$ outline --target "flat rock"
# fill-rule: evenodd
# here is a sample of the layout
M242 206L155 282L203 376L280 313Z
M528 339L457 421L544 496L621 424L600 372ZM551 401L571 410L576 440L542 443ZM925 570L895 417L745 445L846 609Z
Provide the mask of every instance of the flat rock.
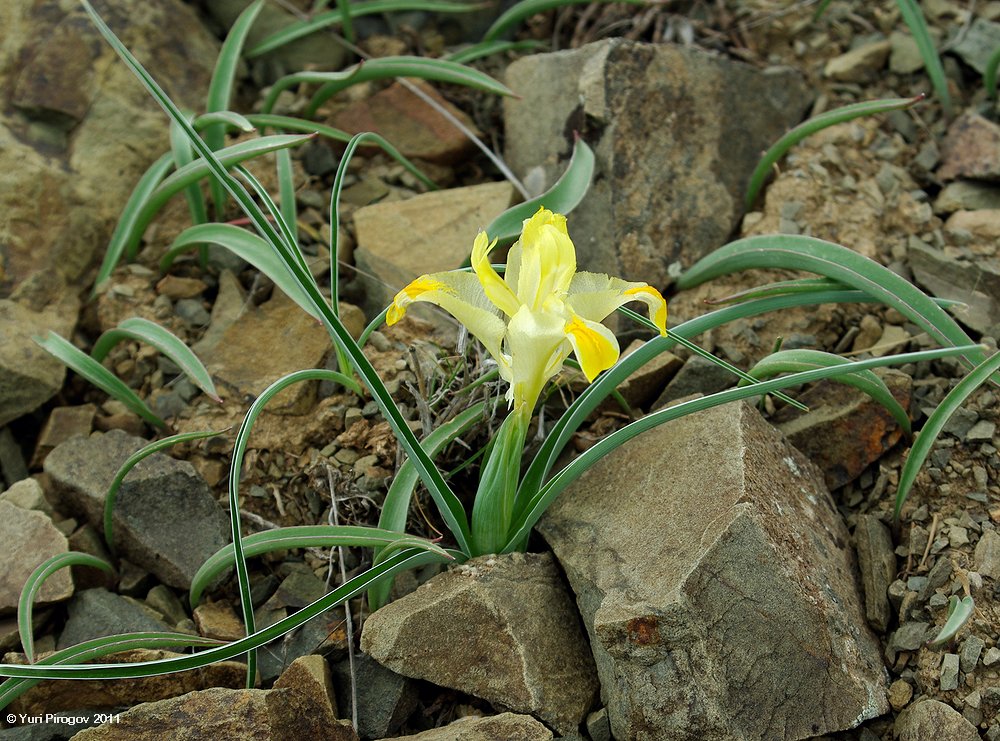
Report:
M878 644L865 624L845 527L817 469L745 403L706 410L650 430L609 454L556 499L537 528L553 549L573 586L591 641L614 738L633 739L802 739L853 727L888 710L885 673ZM609 508L607 492L615 492L614 506Z
M505 99L506 160L519 177L537 183L540 193L563 173L577 133L595 150L596 172L589 192L570 217L569 229L577 248L580 269L607 273L661 287L671 282L670 266L679 260L687 265L726 242L741 216L745 187L762 151L801 119L812 98L798 73L787 70L762 72L704 51L668 44L647 44L611 38L578 49L525 57L509 65L506 82L522 99Z
M401 738L413 741L548 741L554 738L552 732L541 723L530 716L517 714L508 712L493 716L479 717L470 716L453 721L449 725Z
M324 361L332 346L332 341L323 326L277 290L270 300L258 307L246 309L228 328L216 344L205 350L202 360L213 375L223 396L229 395L245 401L254 399L272 383L288 373L302 369L323 367ZM268 411L289 414L304 414L315 404L317 381L293 385L277 394L267 406ZM263 347L272 350L262 352Z
M297 695L307 698L314 709L313 712L320 716L323 721L329 725L335 725L337 718L337 706L332 683L330 667L323 656L314 654L297 658L282 674L272 686L276 689L287 688Z
M67 610L67 620L57 643L57 648L62 649L91 639L130 632L171 631L172 627L161 620L156 612L150 608L102 588L93 588L81 591L70 601Z
M401 83L397 82L369 98L355 102L333 116L333 125L352 134L371 130L382 135L404 155L440 164L453 164L465 158L476 145L443 114ZM426 95L460 121L476 136L482 135L467 115L446 100L426 82L412 80L414 84Z
M884 68L887 59L892 49L892 43L888 40L882 40L862 45L830 60L824 68L824 76L840 82L866 82Z
M396 292L420 275L458 268L469 258L477 233L508 208L513 197L513 188L507 181L451 189L422 194L406 200L375 204L358 209L354 214L357 243L355 258L366 286L366 313L375 314L391 302Z
M653 409L658 409L674 401L696 394L708 395L728 388L736 384L738 378L728 370L713 362L697 355L692 355L680 368L664 389L653 405Z
M365 621L361 648L381 663L399 673L463 691L520 713L530 713L561 732L575 731L589 709L597 690L597 678L572 602L550 554L511 554L478 558L429 580L414 592L378 610Z
M937 176L946 182L960 177L983 180L996 181L1000 180L1000 126L977 113L967 112L955 120L949 128L942 144L941 163L937 171Z
M91 710L118 709L139 703L164 699L211 687L227 687L235 689L245 686L247 665L233 661L220 661L198 669L183 672L123 680L65 680L41 683L30 689L11 704L10 708L12 712L34 715L84 709ZM102 657L99 662L112 664L133 663L177 657L183 655L163 650L136 649ZM4 660L17 659L18 655L8 655Z
M7 501L0 501L0 563L4 564L0 578L0 615L16 611L20 594L31 573L48 558L69 551L67 539L54 525L49 517L41 512L25 509ZM36 603L46 604L68 599L73 593L73 583L68 569L61 569L47 579L36 597Z
M827 487L832 490L856 479L865 469L899 441L902 431L893 416L880 404L856 388L833 381L821 381L796 397L809 408L806 413L787 405L772 417L772 421L791 443L822 470ZM912 379L900 371L890 370L879 374L904 410L909 408Z
M165 584L187 590L195 573L205 560L229 542L229 524L206 484L190 463L156 453L143 460L130 472L119 490L113 517L116 543L122 555L155 575ZM103 533L103 509L107 490L119 468L131 454L146 444L145 440L114 430L107 433L95 433L88 438L76 437L56 447L46 458L45 467L56 493L69 511L82 516Z
M0 427L17 418L34 410L57 393L61 389L65 376L65 366L33 341L33 336L45 336L51 329L65 335L72 329L75 319L67 320L66 315L51 311L34 311L10 300L0 299ZM70 313L75 314L75 308Z
M161 738L182 741L211 738L224 739L259 739L263 741L298 741L302 739L326 739L330 741L357 741L357 736L348 722L338 721L331 725L306 694L301 696L289 688L267 690L211 688L168 699L140 704L120 714L115 720L86 730L74 737L78 741L131 741L142 738Z
M950 51L956 54L967 64L981 74L985 72L989 59L1000 45L1000 23L994 22L981 17L974 17L968 27L964 28Z
M957 319L977 332L988 333L1000 322L1000 262L986 258L971 260L951 249L938 249L920 242L911 242L908 252L909 263L916 281L934 296L962 301L967 307L955 307L951 311Z
M346 659L334 665L332 678L341 711L345 716L351 715L352 677L357 698L358 733L365 738L377 738L395 735L401 726L417 707L418 701L417 683L410 678L398 674L383 666L367 654L356 654L352 668L350 661Z
M974 210L987 209L1000 210L1000 187L972 181L958 180L947 184L935 199L934 206L935 213L948 214L961 210Z
M76 435L89 435L93 428L93 424L96 413L96 405L88 403L80 405L67 407L57 407L51 410L39 436L32 459L32 467L41 467L47 454L58 445Z
M950 741L977 741L981 738L975 727L951 706L937 700L927 699L915 703L904 709L897 718L893 727L895 738L899 741L936 741L941 738Z
M25 478L13 484L0 495L0 501L8 502L23 509L41 512L51 518L53 514L52 506L46 499L41 485L36 478Z
M896 572L896 563L891 536L887 527L873 515L858 515L854 538L862 581L866 618L873 627L884 633L888 625L891 613L888 597L888 588L894 579Z
M993 579L1000 580L1000 535L994 530L987 530L980 539L975 550L975 561L977 571L982 575Z

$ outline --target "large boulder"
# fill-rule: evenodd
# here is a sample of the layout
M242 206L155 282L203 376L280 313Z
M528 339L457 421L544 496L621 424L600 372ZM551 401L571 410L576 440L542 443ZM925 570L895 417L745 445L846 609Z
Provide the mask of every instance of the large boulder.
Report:
M886 677L878 644L868 629L857 589L848 533L815 466L791 446L748 405L738 403L703 411L650 430L617 449L588 471L556 500L538 526L570 578L588 630L614 738L664 741L697 738L706 741L767 738L802 739L852 727L887 711Z

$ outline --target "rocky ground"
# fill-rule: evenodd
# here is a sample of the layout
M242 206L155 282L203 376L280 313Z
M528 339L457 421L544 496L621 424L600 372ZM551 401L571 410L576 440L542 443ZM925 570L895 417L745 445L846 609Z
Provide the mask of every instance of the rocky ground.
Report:
M808 414L774 402L721 409L663 426L580 480L543 520L529 555L482 559L433 578L434 570L399 578L396 601L373 616L355 600L350 623L337 608L261 652L258 690L241 690L244 668L236 662L140 682L43 683L15 702L14 715L134 709L100 728L34 723L0 730L0 738L136 738L174 717L225 738L253 717L253 737L354 738L380 738L411 734L420 739L673 738L1000 739L1000 433L996 389L984 386L949 420L894 529L892 503L908 441L887 413L843 386L819 384L799 392ZM949 115L935 102L829 128L792 149L751 211L741 209L744 184L761 151L804 117L860 100L928 94L931 86L894 1L865 6L834 0L817 21L814 3L729 2L580 5L535 16L518 33L567 54L491 58L478 65L519 92L516 102L444 86L425 89L504 157L529 190L540 193L563 170L576 131L595 149L600 174L569 222L582 266L656 284L670 299L671 324L705 313L704 301L773 280L774 274L738 275L681 293L672 288L678 272L731 238L761 234L807 234L847 245L940 296L966 302L956 316L973 338L994 346L1000 324L1000 128L981 79L986 60L1000 44L1000 3L922 5L943 57L955 110ZM100 534L100 507L113 472L154 430L41 352L29 338L52 328L88 350L100 332L133 315L156 320L192 346L212 372L224 401L215 405L153 349L125 342L105 362L179 432L238 426L250 400L284 372L332 364L325 332L248 265L219 253L204 270L192 256L161 274L157 262L172 238L189 224L186 204L175 198L146 233L142 251L90 297L95 270L120 209L140 173L167 145L164 121L71 4L17 2L1 7L0 106L0 472L0 647L21 661L14 615L22 584L37 562L70 548L111 558ZM341 201L342 316L354 334L414 275L460 265L477 230L517 200L516 189L444 118L398 83L358 85L322 108L320 120L350 131L376 126L445 188L428 194L403 168L373 151L356 158ZM236 585L224 581L192 612L185 599L194 571L229 538L226 487L233 436L223 434L142 464L123 490L115 519L120 551L116 576L75 568L50 579L35 610L37 652L116 632L175 629L228 640L242 636ZM304 523L372 524L402 455L371 399L318 383L281 394L255 428L242 479L245 532ZM700 338L707 349L744 368L783 343L855 356L892 354L933 344L900 313L873 305L836 305L743 319ZM373 335L366 351L417 432L423 433L463 408L453 394L484 371L475 347L459 352L456 327L438 313L418 313ZM199 110L221 36L240 3L122 2L99 8L180 103ZM279 620L368 566L369 553L315 549L254 560L251 582L258 626ZM329 191L340 151L316 140L295 153L300 236L317 276L326 277ZM490 20L416 16L359 23L366 54L436 54L481 32ZM660 358L621 389L637 413L732 385L733 377L679 351ZM965 372L957 361L905 365L883 375L918 429ZM237 110L251 111L279 70L344 64L346 53L326 35L247 66ZM487 420L441 458L457 490L476 479L466 460L495 427ZM953 641L933 647L951 596L969 594L977 610ZM608 406L573 441L580 451L628 419ZM429 499L418 491L408 530L432 537L443 528ZM567 373L551 396L551 416L581 383ZM279 105L296 111L306 98L289 93ZM645 335L619 324L623 345Z

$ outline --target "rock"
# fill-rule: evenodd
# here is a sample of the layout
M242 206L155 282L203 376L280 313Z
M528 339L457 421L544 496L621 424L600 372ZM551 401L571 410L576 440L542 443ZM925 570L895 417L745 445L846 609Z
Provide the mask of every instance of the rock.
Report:
M852 82L861 83L869 81L874 75L882 70L892 49L892 43L888 39L865 44L828 61L824 69L824 76L839 82Z
M200 635L225 641L234 641L245 637L246 633L243 623L230 604L223 602L207 602L197 606L193 612L193 619Z
M884 633L888 625L891 613L888 597L888 588L894 579L896 571L896 563L891 536L887 527L873 515L858 515L854 536L865 601L865 614L870 624L879 631Z
M948 214L961 210L978 210L983 209L1000 210L1000 188L986 184L962 180L957 180L948 184L939 194L934 203L935 212L941 214Z
M173 627L160 620L152 609L101 588L94 588L79 592L68 605L68 615L66 623L56 647L62 649L94 638L131 632L160 631L171 631Z
M1000 535L994 530L986 530L975 547L975 562L977 571L984 577L1000 580Z
M904 680L899 679L891 683L889 690L889 698L890 706L897 712L906 706L912 698L913 692L912 686Z
M5 28L5 41L0 51L0 181L0 276L0 296L6 297L30 278L45 274L47 299L67 294L64 284L81 284L98 251L103 250L122 207L143 171L158 155L169 150L168 123L161 110L99 34L80 5L59 0L9 0L0 4L0 27ZM202 25L194 8L179 0L150 3L114 0L100 4L99 11L125 44L144 64L155 58L155 77L181 108L201 110L220 45Z
M110 563L114 562L113 558L108 551L101 535L90 524L84 524L69 536L69 549L93 555ZM118 580L116 574L107 572L97 568L77 565L70 568L77 591L97 587L102 587L108 589L114 589Z
M962 301L969 306L967 310L957 307L951 311L956 318L977 332L990 332L1000 321L1000 267L995 261L984 259L972 261L962 260L946 251L915 242L909 245L909 261L915 280L934 296Z
M945 234L956 238L959 234L966 235L970 247L979 254L992 257L997 255L996 240L1000 238L1000 210L994 209L981 209L970 211L964 210L953 213L945 223Z
M866 627L855 585L846 529L816 469L747 404L716 407L652 429L606 456L557 498L537 527L566 571L589 633L614 738L652 739L804 738L853 727L888 710L886 680L877 642ZM609 509L608 492L615 492L615 505Z
M989 441L993 439L996 429L996 423L985 420L980 420L973 425L965 435L965 439L970 442Z
M899 628L890 635L886 650L890 665L895 663L897 652L902 651L917 651L936 634L933 627L924 622L916 621L911 621L902 624Z
M961 714L949 705L934 699L925 699L911 705L898 716L892 729L898 741L932 741L936 739L947 739L951 741L977 741L980 737L974 726L967 721Z
M10 300L0 299L0 426L34 410L57 393L61 389L65 375L65 366L33 341L33 337L46 335L50 329L65 336L70 332L75 321L75 308L67 308L68 314L52 311L36 312ZM2 231L0 231L0 244L2 244ZM4 256L0 250L0 260ZM0 272L0 282L4 273Z
M143 460L130 472L119 490L113 517L116 543L121 554L137 565L148 570L169 586L188 589L195 573L205 560L229 542L229 523L207 486L190 463L173 459L157 452ZM129 456L147 442L117 430L106 433L94 433L90 438L76 437L56 447L46 459L45 470L68 510L83 515L94 527L103 531L103 509L107 490L117 471ZM257 353L257 357L275 355Z
M618 390L633 409L647 408L650 403L657 399L664 390L665 383L676 375L684 364L682 360L670 352L662 352L631 374L618 386ZM643 340L635 340L622 353L623 358L646 344ZM601 408L619 409L618 404L609 398Z
M288 688L297 695L308 698L315 711L327 725L336 725L338 711L332 683L330 667L322 656L313 654L296 659L281 675L273 685L275 689Z
M949 691L957 689L959 680L960 659L957 654L945 653L942 659L940 677L940 689L943 691Z
M942 146L942 162L937 171L937 176L947 182L962 177L974 179L995 181L1000 180L1000 127L977 113L967 112L953 122L946 133Z
M476 145L443 114L402 84L397 82L366 99L357 101L334 115L332 125L351 134L370 131L380 134L406 156L440 164L454 164L466 158ZM458 120L477 137L483 136L469 117L446 100L426 82L411 80L412 84Z
M746 183L762 152L800 120L812 100L799 75L788 70L762 72L694 48L608 39L574 50L527 56L512 63L507 71L506 83L523 98L504 100L507 161L519 177L539 180L539 192L553 184L565 168L577 131L595 151L596 167L592 188L570 217L569 229L577 248L580 269L606 273L663 287L672 281L670 267L679 260L687 265L724 243L740 220Z
M43 722L29 723L0 730L0 740L5 741L61 741L71 739L76 733L96 724L90 717L56 713L50 716L52 722Z
M156 285L156 291L158 295L163 295L173 300L184 299L191 299L200 296L207 288L207 284L200 279L177 276L169 274L159 280Z
M83 731L75 737L76 741L130 741L141 738L164 738L186 740L213 738L224 739L259 739L263 741L294 741L298 739L327 739L331 741L357 741L357 736L348 723L338 721L331 725L308 696L296 694L291 688L266 690L246 689L228 689L220 687L191 692L179 697L140 704L118 715L114 721Z
M981 17L973 17L970 25L959 35L950 51L956 54L968 65L981 74L985 72L989 59L1000 45L1000 24Z
M41 512L24 509L7 501L0 501L0 563L4 564L0 578L0 615L16 611L19 598L26 581L36 567L51 557L68 551L67 539L53 524L50 518ZM68 599L73 593L73 583L68 570L62 568L47 579L36 597L36 604L46 604Z
M192 345L192 349L198 357L203 357L205 353L215 347L224 336L227 331L243 312L246 304L245 292L233 272L227 269L220 272L218 282L218 292L212 309L210 322L201 339Z
M89 435L93 428L94 418L96 414L96 405L87 403L82 405L67 407L56 407L50 412L39 436L32 459L32 467L41 467L47 454L58 445L76 435Z
M674 401L696 394L708 395L736 385L738 378L728 370L709 360L693 354L678 371L652 406L653 409L659 409Z
M138 703L163 699L210 687L240 688L246 684L246 665L235 661L220 661L195 670L133 679L97 680L65 680L42 683L32 688L11 704L10 711L34 715L70 710L88 710L117 709ZM161 650L136 649L99 658L100 663L135 663L177 657L182 654Z
M366 287L365 313L375 315L391 302L396 292L419 275L458 268L469 258L476 234L509 207L513 194L510 183L502 182L471 186L427 193L405 200L374 204L354 211L354 221L357 238L355 257Z
M909 34L894 30L890 35L891 52L889 58L889 70L897 74L910 74L924 68L924 62L915 39Z
M356 654L353 667L357 700L358 733L365 738L379 738L394 735L416 707L418 700L416 682L386 668L366 654ZM333 683L343 715L351 715L352 694L352 667L347 659L333 666Z
M507 712L495 716L481 717L470 716L458 719L446 726L399 738L414 741L549 741L554 735L540 722L529 716Z
M37 479L33 478L26 478L15 483L0 495L0 501L4 501L26 510L35 510L51 518L53 511L51 505L46 499L42 488Z
M575 731L589 709L597 689L597 677L571 600L550 554L513 554L481 557L431 579L414 592L374 612L365 623L361 642L362 650L394 671L465 692L518 712L531 713L560 732Z
M332 346L330 337L320 324L280 292L276 292L269 301L257 308L249 308L229 327L216 345L204 351L202 360L212 373L223 396L233 396L242 401L252 400L280 377L297 370L322 367L326 356ZM304 414L314 405L316 397L316 382L294 384L276 395L267 406L268 411L289 414ZM260 352L260 348L276 348L275 352ZM251 356L255 362L246 362Z
M22 451L18 443L15 439L9 427L1 427L0 432L0 476L0 480L8 487L19 481L26 479L29 475L27 464Z
M881 404L854 387L833 381L821 381L796 397L810 409L806 413L789 406L783 407L771 420L791 443L822 469L827 487L833 490L857 478L865 469L899 441L902 432L894 418ZM902 408L909 409L912 381L908 375L896 370L879 373Z
M975 671L982 653L985 647L985 643L982 639L975 635L971 635L963 641L960 651L960 667L962 672L967 674Z
M589 714L586 721L586 726L588 734L593 741L611 741L611 733L610 724L606 708L602 708Z

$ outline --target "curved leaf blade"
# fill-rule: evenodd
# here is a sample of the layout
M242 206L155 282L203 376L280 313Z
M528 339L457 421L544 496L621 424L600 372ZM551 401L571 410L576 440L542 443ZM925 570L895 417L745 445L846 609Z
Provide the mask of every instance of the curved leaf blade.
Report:
M509 30L533 15L569 5L589 3L594 0L521 0L501 15L482 36L482 42L494 41ZM646 5L648 0L598 0L605 2L620 2L637 5Z

